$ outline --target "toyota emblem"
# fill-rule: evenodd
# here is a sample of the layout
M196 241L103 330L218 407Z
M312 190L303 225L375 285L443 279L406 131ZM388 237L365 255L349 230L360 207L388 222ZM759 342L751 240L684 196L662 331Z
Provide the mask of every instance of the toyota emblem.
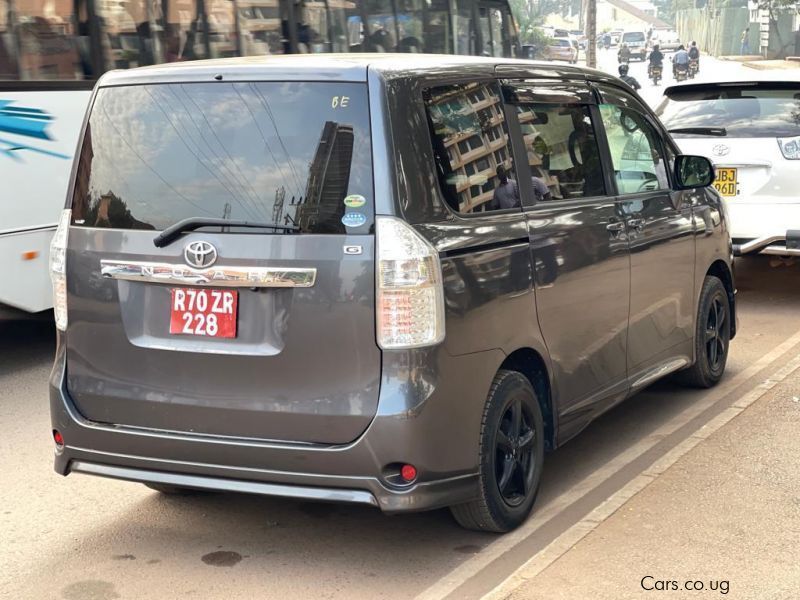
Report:
M728 154L730 150L729 146L722 144L717 144L713 146L712 151L715 156L724 156Z
M217 250L211 243L204 241L195 241L188 243L184 250L184 258L186 263L190 266L199 269L204 269L213 265L217 259Z

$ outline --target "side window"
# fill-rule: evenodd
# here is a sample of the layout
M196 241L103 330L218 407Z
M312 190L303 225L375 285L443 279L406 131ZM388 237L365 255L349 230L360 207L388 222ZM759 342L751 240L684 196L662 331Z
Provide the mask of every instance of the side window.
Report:
M619 194L631 194L659 190L666 190L670 188L664 151L658 132L648 123L645 117L635 110L608 104L600 105L600 111L608 139Z
M514 177L510 141L505 121L499 86L495 83L474 83L434 88L426 92L426 108L430 125L436 166L442 190L449 205L460 213L472 213L521 207L518 185Z
M604 180L597 142L588 107L583 105L566 105L538 103L527 103L517 105L518 116L533 180L533 187L536 201L600 196L605 194Z

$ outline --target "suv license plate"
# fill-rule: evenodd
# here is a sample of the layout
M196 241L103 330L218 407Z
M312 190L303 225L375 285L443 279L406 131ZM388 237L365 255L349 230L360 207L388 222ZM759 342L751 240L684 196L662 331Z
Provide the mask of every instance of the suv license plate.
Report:
M238 291L226 290L199 288L171 288L171 308L169 333L222 338L235 338L237 331Z
M737 188L738 184L737 177L737 168L727 168L724 167L716 169L716 178L714 184L714 186L722 197L732 197L737 195Z

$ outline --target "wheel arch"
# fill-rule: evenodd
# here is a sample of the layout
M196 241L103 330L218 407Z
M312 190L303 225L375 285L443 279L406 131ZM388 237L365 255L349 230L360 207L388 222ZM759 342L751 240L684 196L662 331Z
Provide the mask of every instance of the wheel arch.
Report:
M545 448L548 452L556 447L556 415L554 409L552 387L549 372L543 356L533 348L525 347L516 350L507 356L499 368L519 372L529 380L535 391L543 417L545 430Z
M736 293L732 270L726 262L722 260L717 260L707 269L706 276L714 276L721 280L726 290L728 296L731 313L730 326L730 340L735 337L737 328L736 309Z

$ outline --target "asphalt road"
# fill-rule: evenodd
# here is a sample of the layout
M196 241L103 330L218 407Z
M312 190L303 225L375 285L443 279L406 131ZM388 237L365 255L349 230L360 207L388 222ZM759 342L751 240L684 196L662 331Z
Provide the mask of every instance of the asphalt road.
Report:
M164 497L140 485L76 475L63 478L53 472L46 383L55 341L50 325L39 323L0 324L0 548L0 598L64 598L68 600L109 600L115 598L341 598L480 597L547 543L643 470L779 366L791 340L800 330L797 294L800 289L800 265L774 267L766 257L737 262L741 331L733 345L727 374L720 389L702 392L685 390L668 383L659 384L611 411L576 439L547 458L542 490L535 515L522 530L505 538L459 530L447 511L389 518L372 509L226 494Z
M666 58L664 62L664 79L656 87L647 76L647 63L636 61L629 63L629 74L637 79L642 88L639 93L651 107L656 108L660 102L665 88L677 84L672 75L672 64L670 60L673 53L666 53ZM737 62L719 60L710 56L701 56L700 63L700 71L694 79L685 81L688 83L712 81L720 78L739 77L745 78L754 76L758 72ZM597 68L616 76L618 72L617 48L611 48L610 50L597 50Z

